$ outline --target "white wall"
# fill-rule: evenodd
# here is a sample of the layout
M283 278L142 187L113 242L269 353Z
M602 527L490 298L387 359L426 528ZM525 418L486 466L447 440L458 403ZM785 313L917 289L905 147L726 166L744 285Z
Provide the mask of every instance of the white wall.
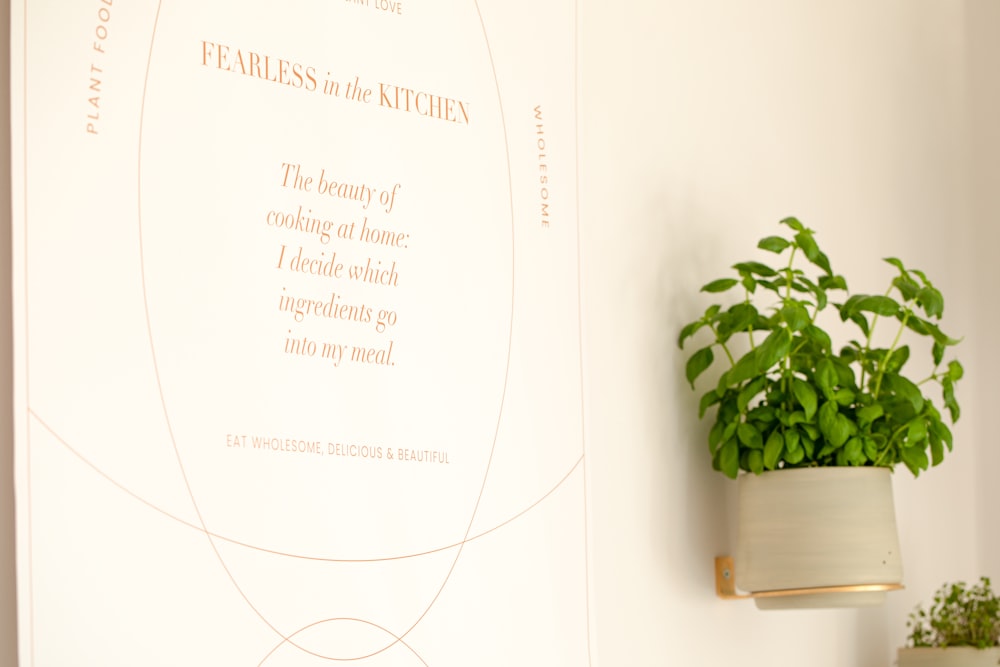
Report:
M971 189L966 186L969 167L966 15L964 4L927 0L808 2L793 0L644 1L629 3L584 2L582 188L587 413L597 651L602 664L888 666L904 637L906 613L945 579L977 577L983 562L976 546L986 525L977 524L974 484L982 439L977 437L976 388L985 378L975 362L977 312ZM929 272L947 297L947 328L968 338L960 351L970 371L959 391L968 415L956 427L957 450L944 465L914 480L902 469L895 480L907 590L892 594L887 606L864 611L758 612L751 603L717 601L713 594L713 555L733 552L733 485L710 470L704 440L708 424L696 422L696 397L683 382L683 357L674 346L678 329L709 305L695 290L734 262L752 257L756 239L778 231L777 220L795 214L810 226L854 290L882 291L893 275L879 258L892 254ZM980 29L996 36L996 22Z
M1000 315L996 308L996 298L990 291L1000 284L1000 264L995 256L1000 244L1000 140L1000 76L1000 42L997 38L997 30L1000 25L1000 5L992 0L974 0L969 2L967 21L969 59L970 103L969 116L975 130L972 143L972 172L970 179L975 195L972 221L965 233L975 241L976 284L969 294L982 300L976 305L976 362L983 378L1000 378L1000 356L993 344L997 337L990 332L1000 326ZM981 557L986 568L1000 578L1000 533L993 509L1000 506L1000 485L996 484L995 470L1000 466L1000 447L988 435L996 411L997 391L984 384L977 390L972 407L981 435L981 462L978 480L979 497L978 502Z
M995 259L997 199L987 190L998 174L997 9L991 0L952 3L935 0L846 0L804 3L799 0L638 0L629 4L582 0L583 81L581 183L589 507L591 526L595 665L794 665L879 667L891 664L893 648L902 641L906 611L944 579L991 573L1000 579L1000 541L988 508L1000 504L989 466L1000 461L1000 451L984 437L993 398L984 385L1000 361L976 339L998 316L980 311L989 286L1000 283ZM694 420L695 397L682 381L682 357L674 345L677 328L705 306L694 290L730 263L748 257L752 243L790 213L816 229L832 260L860 288L880 289L886 277L877 259L891 252L930 272L947 296L950 328L967 336L961 350L970 374L959 390L966 414L956 431L957 451L946 464L913 482L904 470L895 479L907 588L883 608L862 611L758 612L751 603L717 601L712 592L712 556L732 551L732 485L710 470L702 443L707 425ZM13 664L13 617L9 275L0 277L0 644L0 665ZM9 193L0 188L0 255L9 256Z

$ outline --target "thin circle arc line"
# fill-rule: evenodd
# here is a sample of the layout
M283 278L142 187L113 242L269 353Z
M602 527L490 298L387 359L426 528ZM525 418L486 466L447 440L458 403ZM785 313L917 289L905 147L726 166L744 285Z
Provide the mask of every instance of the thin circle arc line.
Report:
M364 619L354 618L340 617L319 620L302 627L289 635L290 638L311 628L324 623L340 621L351 621L360 623L374 627L395 638L395 643L401 644L413 654L425 667L429 667L428 663L401 637L397 636L386 628L373 622ZM284 639L275 646L260 662L257 667L263 667L273 654L283 646L288 640ZM353 658L343 659L331 658L331 660L348 661L356 660Z
M209 532L212 537L235 546L276 556L309 561L348 564L378 563L420 558L456 548L463 543L458 542L415 553L371 558L340 558L297 554L255 545L218 533ZM72 446L34 411L29 409L30 416L53 437L56 441L95 473L123 493L174 522L198 532L205 532L201 527L162 508L116 480ZM493 533L515 522L539 506L559 490L583 464L582 455L572 464L564 475L550 489L519 511L500 522L467 538L464 543L470 543Z

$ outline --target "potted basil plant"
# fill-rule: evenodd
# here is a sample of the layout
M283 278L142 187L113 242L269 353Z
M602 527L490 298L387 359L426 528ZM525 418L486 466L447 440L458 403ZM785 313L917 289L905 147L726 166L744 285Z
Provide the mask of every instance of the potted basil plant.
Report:
M908 646L898 650L898 667L938 666L943 667L992 667L1000 664L1000 598L992 591L989 577L981 577L978 583L970 586L963 582L945 583L935 592L932 603L927 611L919 604L910 615L908 623L909 631Z
M729 304L713 304L679 332L679 347L702 340L686 359L685 375L693 390L709 369L718 372L700 399L698 416L715 415L707 443L713 468L740 482L740 539L736 556L736 582L743 590L756 591L899 584L902 574L889 474L901 463L915 476L941 462L954 443L949 425L961 415L954 388L964 371L960 362L945 355L958 341L940 329L945 299L926 274L892 257L884 259L891 271L886 290L875 294L851 293L845 277L835 271L810 230L794 217L780 221L790 233L761 238L757 249L778 259L773 265L757 259L734 264L731 275L705 283L702 292L733 295ZM758 602L761 607L806 606L854 606L879 603L885 596L858 590L853 594L797 595L784 601ZM926 343L925 367L914 371L912 341ZM927 392L937 386L936 398Z

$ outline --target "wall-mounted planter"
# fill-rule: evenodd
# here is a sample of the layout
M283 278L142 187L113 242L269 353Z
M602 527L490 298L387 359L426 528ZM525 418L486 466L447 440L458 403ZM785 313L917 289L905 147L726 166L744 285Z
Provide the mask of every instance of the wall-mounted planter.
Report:
M822 467L771 471L759 475L745 474L739 478L739 536L735 562L735 583L738 588L753 595L760 609L855 607L881 604L886 596L884 590L871 590L871 585L887 589L901 588L902 568L889 469L869 467ZM813 594L803 594L802 589L821 589ZM828 590L855 586L856 590ZM786 589L796 594L781 595Z
M1000 647L981 649L970 647L922 648L899 648L898 653L898 667L997 667L1000 663Z

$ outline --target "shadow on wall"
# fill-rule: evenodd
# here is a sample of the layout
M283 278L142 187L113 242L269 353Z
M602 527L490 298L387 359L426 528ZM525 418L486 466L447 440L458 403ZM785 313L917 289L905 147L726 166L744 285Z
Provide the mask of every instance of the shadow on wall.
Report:
M657 361L649 367L651 389L643 395L662 400L662 404L651 406L651 413L657 420L654 426L659 446L653 469L657 521L651 528L655 550L674 572L697 573L697 577L683 576L671 585L690 588L692 593L701 596L714 594L714 555L728 555L736 542L729 517L735 516L735 485L712 468L706 442L710 421L698 419L698 403L703 387L711 387L712 378L703 378L694 392L684 378L685 354L677 347L677 335L684 323L697 318L707 305L697 297L706 268L719 263L720 235L726 224L691 211L680 220L661 219L654 227L667 230L662 255L656 263L660 273L652 283L660 290L650 295L649 312L656 314L657 320L646 330L658 336L649 340L650 358ZM663 205L658 211L670 210Z
M881 658L873 660L872 656L883 656L895 653L895 647L889 647L890 636L888 616L883 606L858 609L855 618L856 631L854 636L858 639L855 644L856 655L853 663L859 667L885 667L885 662Z
M16 620L13 470L12 336L11 279L10 270L0 271L0 378L0 665L15 666L17 662ZM10 60L10 10L9 1L4 0L0 12L0 34L2 38L0 68L0 87L4 92L0 105L0 127L6 128L0 135L0 226L0 255L11 258L10 157Z

